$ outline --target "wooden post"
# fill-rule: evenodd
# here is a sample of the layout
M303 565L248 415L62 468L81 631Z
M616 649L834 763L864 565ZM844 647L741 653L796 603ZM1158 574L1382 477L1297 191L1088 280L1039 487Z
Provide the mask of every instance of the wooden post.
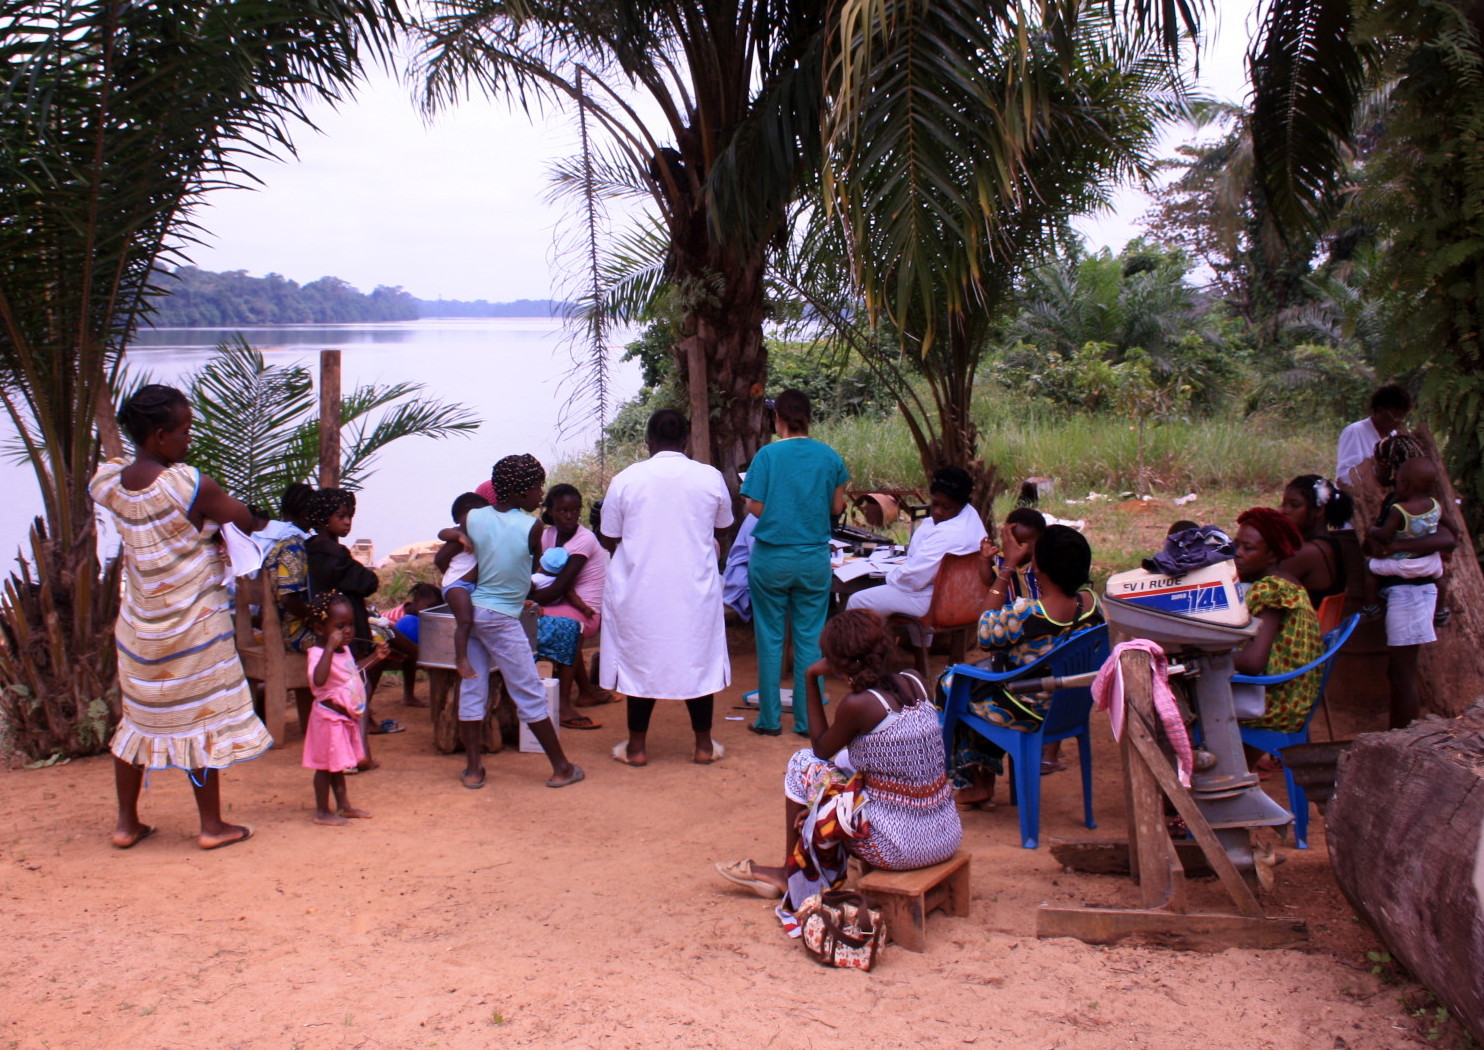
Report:
M341 350L321 350L320 355L319 473L318 484L320 488L338 487L341 459L340 418L341 394Z

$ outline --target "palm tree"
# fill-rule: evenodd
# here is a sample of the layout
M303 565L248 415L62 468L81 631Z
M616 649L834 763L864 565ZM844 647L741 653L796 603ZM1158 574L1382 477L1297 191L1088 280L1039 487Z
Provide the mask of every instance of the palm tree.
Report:
M319 465L318 401L309 369L301 365L268 365L260 352L240 336L217 347L213 357L187 380L189 398L196 411L189 461L219 482L233 497L272 510L285 486L314 477ZM340 423L345 441L337 486L354 491L364 486L380 450L405 437L443 437L474 432L482 423L466 406L425 398L422 384L362 385L342 399Z
M599 167L610 186L647 193L666 234L665 277L679 306L681 336L675 357L690 397L695 453L720 468L732 486L761 439L766 353L761 333L765 314L764 273L768 242L778 233L801 178L817 165L825 6L800 0L698 4L684 0L607 0L573 3L434 0L426 22L421 63L425 103L431 110L454 103L471 86L530 105L557 101L581 107L607 139ZM636 95L658 116L641 118Z
M851 275L870 316L884 318L899 336L896 361L917 358L933 406L929 416L906 398L902 402L925 472L952 463L979 475L982 501L990 498L997 483L979 455L977 430L970 412L974 373L1025 265L1048 257L1066 238L1069 217L1105 204L1117 180L1150 173L1158 124L1181 111L1183 91L1169 52L1125 29L1092 2L1057 10L1045 20L1000 24L942 6L904 3L888 10L872 28L880 36L856 48L857 65L841 75L841 83L858 91L836 115L825 181L828 204L837 216ZM952 50L958 73L955 78L943 57ZM899 369L891 355L874 359Z
M102 729L77 730L113 688L111 625L118 588L99 579L88 485L102 444L110 453L122 451L111 406L123 349L146 306L161 259L180 253L193 234L189 211L210 188L248 182L247 161L292 148L289 132L310 99L338 100L359 77L364 49L383 50L397 12L393 0L25 0L0 0L0 383L0 396L38 477L46 518L33 533L34 578L26 571L7 585L7 644L0 651L4 712L34 755L101 747Z

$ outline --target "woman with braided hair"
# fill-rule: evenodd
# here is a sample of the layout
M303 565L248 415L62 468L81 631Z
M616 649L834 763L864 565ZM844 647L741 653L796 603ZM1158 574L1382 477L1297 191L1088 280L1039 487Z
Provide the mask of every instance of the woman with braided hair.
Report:
M191 439L192 411L183 393L166 385L150 384L141 388L119 411L118 420L136 448L135 460L112 459L102 464L88 487L93 500L113 513L122 541L123 595L115 630L123 715L109 747L114 755L118 816L111 844L128 850L156 830L138 819L138 799L146 770L173 767L189 770L200 819L199 848L216 849L248 840L252 827L224 823L220 807L220 772L232 763L256 757L272 747L272 740L255 713L235 644L217 529L229 522L250 533L261 524L248 507L225 493L216 482L184 462Z
M1240 580L1251 585L1245 597L1248 610L1258 621L1258 634L1235 654L1235 671L1249 675L1276 675L1298 668L1317 659L1323 652L1320 629L1313 607L1301 584L1280 569L1280 563L1294 556L1304 541L1294 524L1278 510L1257 506L1240 514L1234 539L1235 563ZM1304 724L1318 696L1321 672L1317 669L1288 682L1271 687L1233 686L1237 717L1243 726L1285 733L1297 732Z
M776 867L762 867L749 860L716 866L723 878L765 898L785 897L778 915L791 928L793 910L812 894L841 884L851 855L876 868L907 871L948 860L961 844L962 827L946 772L941 730L925 684L909 671L893 672L887 664L892 645L881 616L871 610L847 610L828 622L820 638L822 658L809 667L806 683L811 746L793 754L785 775L785 863ZM833 723L826 718L820 684L821 677L843 678L850 692L837 704Z
M544 493L545 470L529 453L504 457L492 468L493 505L467 510L461 534L477 558L477 582L472 596L473 618L466 656L476 675L460 679L459 714L460 737L466 750L466 767L459 778L467 789L484 788L487 776L481 760L483 724L489 704L489 670L499 669L520 717L542 747L553 769L546 786L558 789L584 780L584 771L567 759L549 715L545 692L535 667L535 655L520 619L530 590L533 559L540 557L543 523L530 515L540 504ZM445 541L458 538L458 530L446 530L438 535Z

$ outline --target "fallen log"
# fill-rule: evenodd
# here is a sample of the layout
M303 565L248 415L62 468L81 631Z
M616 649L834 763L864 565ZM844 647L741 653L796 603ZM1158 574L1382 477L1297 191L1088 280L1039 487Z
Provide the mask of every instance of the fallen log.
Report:
M1475 867L1484 815L1484 704L1476 704L1458 718L1427 717L1402 730L1359 736L1349 751L1340 757L1336 790L1326 813L1326 832L1337 882L1359 915L1370 924L1391 953L1479 1039L1484 1042L1484 911L1475 887Z

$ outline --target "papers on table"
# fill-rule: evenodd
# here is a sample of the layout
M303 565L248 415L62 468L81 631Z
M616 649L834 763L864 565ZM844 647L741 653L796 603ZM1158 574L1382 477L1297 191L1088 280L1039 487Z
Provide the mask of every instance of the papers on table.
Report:
M869 576L884 577L891 568L905 561L905 556L897 553L892 548L875 551L869 558L852 558L834 566L833 571L837 580L843 583Z

